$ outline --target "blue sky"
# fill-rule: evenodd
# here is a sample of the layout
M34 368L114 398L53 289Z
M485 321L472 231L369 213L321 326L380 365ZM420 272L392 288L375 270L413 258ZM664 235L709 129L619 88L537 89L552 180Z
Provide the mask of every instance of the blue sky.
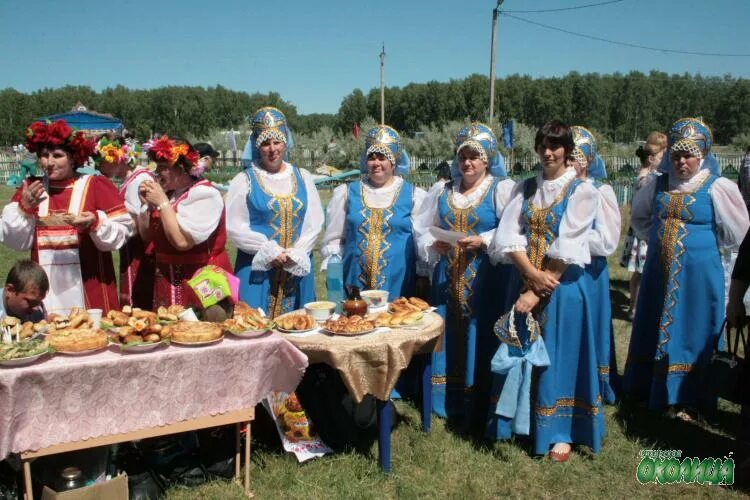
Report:
M341 99L356 87L366 91L379 85L379 52L383 41L386 49L386 84L400 86L413 82L457 80L473 73L488 74L492 0L435 1L383 0L368 2L352 0L264 2L253 0L174 1L146 0L93 1L89 0L0 0L0 88L11 87L24 92L70 84L88 85L97 90L120 84L133 88L151 88L166 85L217 85L250 92L277 91L302 113L337 112ZM610 5L560 13L518 14L534 21L613 40L679 50L750 54L750 0L626 0ZM705 57L669 54L616 46L562 34L500 16L497 61L497 77L515 73L543 76L563 75L572 70L605 73L655 69L671 73L694 73L750 77L750 57ZM593 3L598 0L505 0L504 10L557 8Z

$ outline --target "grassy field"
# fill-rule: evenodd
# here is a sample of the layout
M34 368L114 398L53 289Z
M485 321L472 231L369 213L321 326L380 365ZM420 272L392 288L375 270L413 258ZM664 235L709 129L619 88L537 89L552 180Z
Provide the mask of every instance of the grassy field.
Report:
M736 450L733 438L738 421L738 407L723 402L718 413L710 419L688 423L631 406L606 407L605 412L608 436L598 457L579 449L568 463L556 464L530 455L528 441L485 443L462 438L446 429L442 420L434 418L431 434L422 434L418 409L410 403L398 401L396 406L402 418L392 435L393 472L387 477L378 469L376 442L368 451L332 455L299 465L295 458L282 452L275 436L261 426L255 428L251 472L252 488L257 497L316 498L448 497L453 498L529 497L605 497L609 498L734 497L743 493L731 488L693 485L640 485L635 478L639 451L643 449L679 449L688 457L723 457ZM616 345L620 371L624 365L630 333L630 323L626 319L629 275L611 257L610 264ZM243 498L241 489L233 483L217 481L194 488L172 488L166 496L171 499L203 498L208 499ZM0 275L4 276L14 260L23 255L0 246ZM8 199L11 193L7 188L0 188L0 197ZM320 294L324 289L324 280L322 276L317 285Z

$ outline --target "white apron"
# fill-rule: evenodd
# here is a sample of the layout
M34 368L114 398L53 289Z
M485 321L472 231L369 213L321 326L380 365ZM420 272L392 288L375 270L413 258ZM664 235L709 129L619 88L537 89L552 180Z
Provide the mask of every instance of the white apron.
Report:
M85 308L84 292L79 253L80 243L77 229L63 221L60 214L49 214L49 197L39 205L38 218L36 224L36 243L39 264L43 267L48 277L50 288L44 302L47 313L68 314L71 308L76 307ZM83 175L74 182L67 214L79 215L82 210L91 175Z

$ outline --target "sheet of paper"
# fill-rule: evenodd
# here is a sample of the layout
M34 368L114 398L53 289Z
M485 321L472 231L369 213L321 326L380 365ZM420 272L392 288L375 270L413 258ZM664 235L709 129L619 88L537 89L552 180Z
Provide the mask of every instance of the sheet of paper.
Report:
M459 240L465 238L468 233L447 230L434 226L429 228L430 233L436 240L445 242L450 244L455 247L458 241Z

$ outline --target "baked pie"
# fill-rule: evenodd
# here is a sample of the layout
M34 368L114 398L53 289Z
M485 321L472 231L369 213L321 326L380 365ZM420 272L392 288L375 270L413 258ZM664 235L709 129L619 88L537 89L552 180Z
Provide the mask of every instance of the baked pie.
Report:
M210 342L218 339L222 337L222 327L220 324L198 321L179 321L166 326L162 329L162 337L167 336L171 337L172 341L185 344Z

